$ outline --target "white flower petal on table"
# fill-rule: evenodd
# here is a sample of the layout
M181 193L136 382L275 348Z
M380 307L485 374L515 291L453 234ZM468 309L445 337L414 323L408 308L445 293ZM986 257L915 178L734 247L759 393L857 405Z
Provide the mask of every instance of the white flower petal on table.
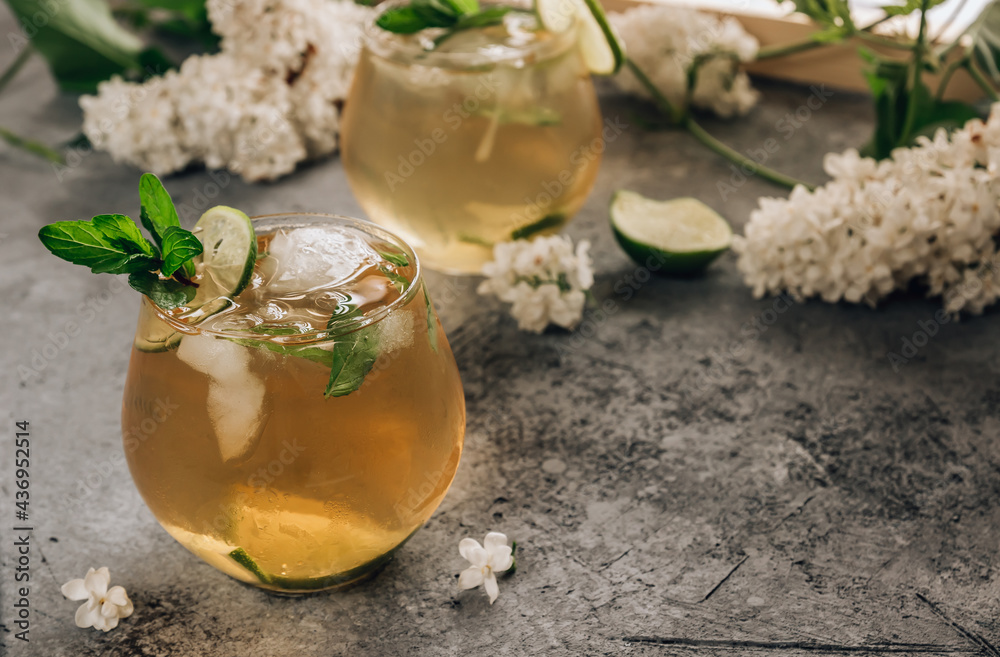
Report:
M464 590L471 589L479 586L484 580L483 569L475 566L471 566L461 572L459 578L459 589Z
M488 595L490 604L493 604L498 596L499 592L499 587L495 575L491 572L484 577L484 588Z
M62 594L67 598L74 601L86 600L89 596L85 583L83 578L75 579L65 583L61 588Z
M89 569L87 574L84 579L87 590L91 593L101 597L106 594L110 580L110 575L108 567L103 567L95 571L93 568Z

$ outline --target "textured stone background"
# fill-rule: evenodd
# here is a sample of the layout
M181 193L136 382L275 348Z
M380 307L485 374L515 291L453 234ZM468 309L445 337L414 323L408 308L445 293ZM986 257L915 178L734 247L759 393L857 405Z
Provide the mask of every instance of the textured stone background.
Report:
M699 280L649 280L615 247L604 210L613 190L624 186L657 197L694 194L725 214L739 230L759 196L782 191L753 179L722 200L716 185L732 176L728 166L682 133L644 131L634 119L635 106L606 95L604 112L631 125L607 152L596 190L568 234L593 241L597 278L594 294L613 312L591 315L580 334L524 335L491 300L477 298L472 279L428 276L464 378L468 404L467 449L453 487L439 511L377 579L344 593L289 600L270 596L223 577L178 546L148 514L120 460L119 402L137 308L135 293L109 291L110 277L91 276L48 255L34 237L40 224L135 206L137 173L92 153L59 179L49 164L8 149L0 150L0 294L5 313L2 365L7 378L0 397L7 435L2 441L0 640L16 656L164 655L265 656L522 654L707 655L848 653L967 654L1000 657L1000 465L997 313L944 326L897 372L886 358L938 310L937 303L902 295L879 310L813 302L775 311L774 300L753 301L728 255ZM837 94L790 136L776 122L808 100L808 89L767 85L765 103L744 123L714 126L723 138L743 150L778 139L773 165L821 181L820 154L863 143L871 123L866 99ZM16 418L32 421L33 622L30 645L12 640L12 440ZM359 214L336 157L310 166L277 184L250 186L233 180L216 201L263 213L293 209ZM0 124L54 143L76 133L80 116L73 99L57 95L38 59L0 97ZM59 584L105 564L136 601L136 613L109 635L73 627L75 604L62 598ZM518 575L501 582L501 597L491 609L481 591L457 592L458 539L502 530L520 543ZM83 328L35 377L18 376L71 320ZM178 202L191 203L211 180L200 170L169 179ZM77 307L91 301L102 310L87 322ZM12 58L0 49L0 69Z

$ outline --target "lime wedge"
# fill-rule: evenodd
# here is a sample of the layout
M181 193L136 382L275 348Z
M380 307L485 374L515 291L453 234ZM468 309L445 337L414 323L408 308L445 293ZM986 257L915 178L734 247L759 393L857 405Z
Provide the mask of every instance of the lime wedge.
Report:
M257 240L251 221L244 212L225 206L216 206L205 212L194 227L193 232L202 242L204 249L200 261L196 261L196 268L203 276L196 296L190 305L194 308L204 308L208 304L216 305L216 300L234 298L247 287L251 279L257 255Z
M692 198L679 198L667 201L656 201L627 190L619 190L612 198L610 209L611 225L617 241L632 259L644 266L657 265L661 274L691 275L702 271L716 258L730 247L732 236L731 228L724 218L699 200Z
M584 61L592 73L598 75L612 75L618 71L624 60L624 48L614 29L609 23L599 0L535 0L535 7L541 23L547 30L557 33L563 32L571 27L575 18L580 21L579 44Z

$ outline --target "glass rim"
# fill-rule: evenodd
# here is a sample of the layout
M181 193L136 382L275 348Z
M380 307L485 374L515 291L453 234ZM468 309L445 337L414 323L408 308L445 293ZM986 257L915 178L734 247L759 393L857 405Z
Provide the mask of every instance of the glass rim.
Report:
M411 302L422 285L422 268L418 257L410 245L399 236L370 221L337 214L314 212L282 212L249 217L257 234L257 227L263 223L266 228L264 234L285 228L305 227L311 223L296 223L295 218L312 219L314 224L332 220L338 225L353 228L367 235L382 239L403 251L413 264L414 273L406 290L389 303L361 316L344 320L331 328L324 328L295 334L279 336L253 333L249 331L214 329L184 322L168 314L147 296L143 294L143 300L148 304L158 318L179 333L190 335L202 334L245 341L267 342L292 346L312 344L331 340L375 324Z
M439 52L426 50L416 43L406 42L400 37L413 35L400 35L386 31L376 25L378 18L388 10L405 4L405 0L389 0L379 4L376 13L364 22L363 43L366 50L383 59L409 65L458 71L464 71L487 68L500 64L521 63L515 68L528 68L541 64L564 54L576 43L579 20L573 15L571 26L563 32L551 33L553 38L519 46L508 46L503 56L491 56L483 53ZM501 5L512 6L530 10L531 3L514 1L509 3L493 2L482 3L484 7ZM530 62L523 61L532 55L536 57Z

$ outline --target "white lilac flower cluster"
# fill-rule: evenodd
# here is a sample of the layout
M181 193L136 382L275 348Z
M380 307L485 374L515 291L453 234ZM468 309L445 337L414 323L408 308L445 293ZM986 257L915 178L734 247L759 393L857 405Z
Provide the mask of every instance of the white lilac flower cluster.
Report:
M709 58L699 66L691 101L695 107L712 111L723 118L744 115L756 104L759 94L751 85L747 74L739 70L739 62L748 62L755 58L759 45L757 39L746 32L738 21L731 17L720 18L709 14L675 6L645 5L609 15L609 19L625 43L628 56L649 78L672 104L683 104L687 86L688 72L697 59ZM650 96L630 70L625 69L614 78L619 87L626 92Z
M587 292L594 282L589 254L589 241L580 241L575 248L569 237L549 236L534 239L499 243L494 246L494 261L484 265L482 272L486 279L479 285L478 294L495 295L502 301L513 304L510 311L522 330L540 333L551 323L571 330L581 321Z
M890 159L879 162L849 150L840 155L828 154L823 165L833 180L812 192L798 186L787 199L763 199L750 217L744 236L735 238L734 247L739 255L738 266L756 296L784 291L798 298L818 296L827 301L865 302L872 306L895 290L907 288L913 281L925 285L928 297L942 296L947 314L966 312L977 314L1000 297L1000 256L995 238L1000 232L1000 104L994 105L987 122L973 120L949 136L940 129L932 139L924 137L914 147L895 149Z
M340 112L356 62L363 26L373 10L346 0L207 0L207 8L214 32L221 36L220 53L188 57L180 69L140 84L126 82L117 76L99 85L97 96L83 96L79 102L84 111L83 131L97 149L108 151L115 160L163 175L202 161L208 168L226 168L249 181L270 180L292 172L299 161L331 153L337 148Z

